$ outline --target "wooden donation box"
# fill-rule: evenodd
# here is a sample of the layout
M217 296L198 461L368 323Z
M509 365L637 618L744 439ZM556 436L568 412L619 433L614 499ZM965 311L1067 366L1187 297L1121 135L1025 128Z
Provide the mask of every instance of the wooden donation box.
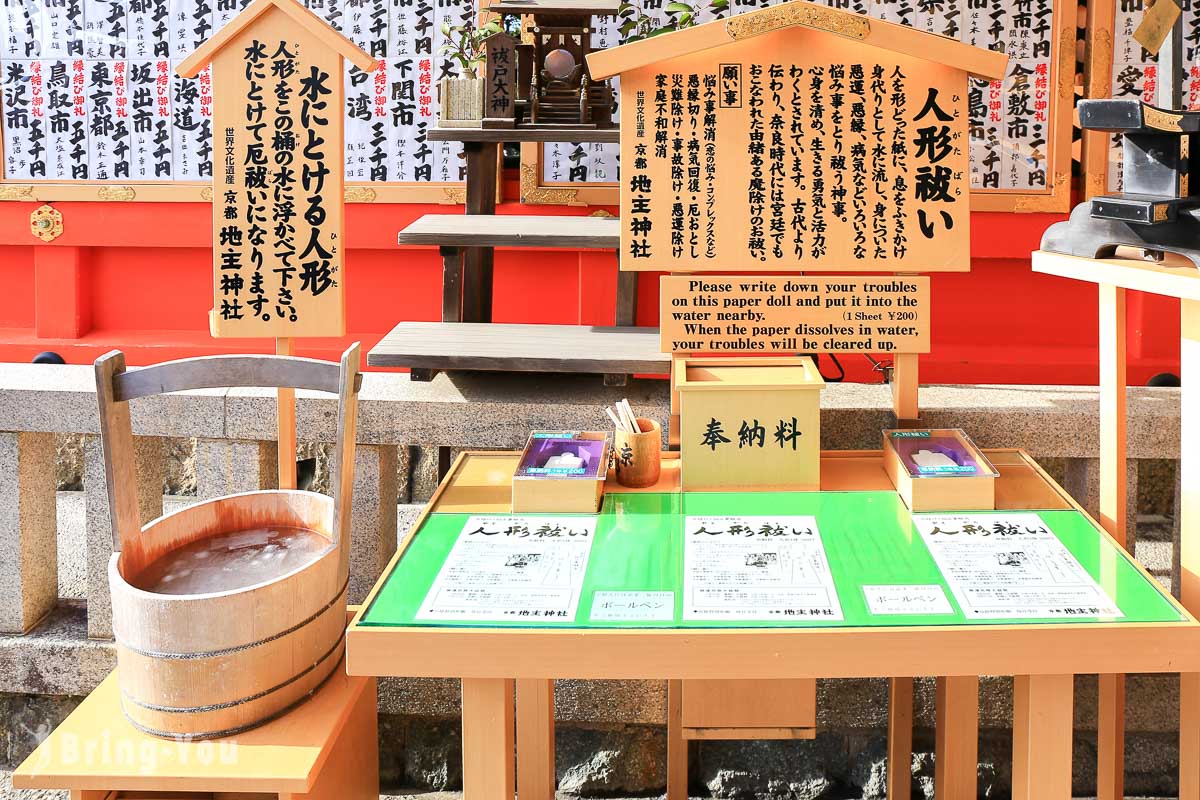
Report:
M796 0L588 55L590 74L597 81L620 75L622 171L620 269L665 272L660 290L661 347L673 355L671 440L680 446L681 487L685 491L752 490L802 491L820 489L820 395L824 384L814 359L879 353L892 358L898 372L897 412L916 418L916 355L930 351L929 277L911 273L969 270L968 77L1001 79L1007 56L924 32L821 5ZM684 738L795 738L811 736L815 727L815 681L683 681L680 715Z
M777 490L819 490L820 477L820 394L825 384L811 358L715 359L677 359L675 382L680 407L681 486L684 491Z

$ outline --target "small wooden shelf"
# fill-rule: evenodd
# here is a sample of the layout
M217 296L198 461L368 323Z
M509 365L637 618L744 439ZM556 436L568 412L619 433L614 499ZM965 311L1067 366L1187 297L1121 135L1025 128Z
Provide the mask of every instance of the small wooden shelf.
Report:
M438 127L430 128L427 134L428 141L449 142L478 142L482 143L527 142L619 143L620 127L600 128L589 128L565 126L560 128L442 128Z
M295 800L378 800L377 698L374 678L348 677L341 665L312 697L280 718L230 738L195 742L158 738L137 731L121 714L116 672L111 673L11 776L17 789L71 789L71 797L88 800L154 796L187 800L236 795L263 800L286 797Z
M619 247L620 225L618 218L582 216L545 216L523 215L500 216L449 214L427 214L416 219L398 234L397 243L401 245L430 245L442 247L514 247L537 248L605 249L615 250Z
M617 374L668 374L670 367L670 355L659 351L659 329L647 327L594 327L590 326L449 322L401 322L368 353L367 365L381 367L403 367L448 370Z

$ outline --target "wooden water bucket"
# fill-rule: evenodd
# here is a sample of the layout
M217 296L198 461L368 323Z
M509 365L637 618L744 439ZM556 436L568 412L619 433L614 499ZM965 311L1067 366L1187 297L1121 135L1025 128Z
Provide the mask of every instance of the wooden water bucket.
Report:
M353 480L359 352L357 343L344 353L341 364L280 356L222 356L176 361L126 373L121 353L110 353L96 362L101 423L115 551L108 566L122 708L127 719L143 732L166 737L209 738L230 735L278 717L311 695L340 664L344 645L349 559L349 512ZM292 490L256 491L209 500L160 517L141 527L138 522L129 400L159 393L222 386L292 387L339 394L338 441L332 469L333 498L312 492ZM215 535L266 527L304 528L328 539L329 547L298 568L246 587L203 594L166 594L137 588L137 576L164 555Z

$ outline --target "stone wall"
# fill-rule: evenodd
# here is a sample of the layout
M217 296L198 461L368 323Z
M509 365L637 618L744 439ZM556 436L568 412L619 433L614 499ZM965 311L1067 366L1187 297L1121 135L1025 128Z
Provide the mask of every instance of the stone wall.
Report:
M0 372L0 473L0 507L26 499L18 512L0 516L0 589L8 599L0 612L0 761L11 766L113 667L103 566L112 550L90 368L7 364ZM434 486L437 449L517 448L533 428L607 428L601 408L624 396L643 414L666 422L667 395L664 383L640 380L620 389L604 388L597 377L443 375L424 385L400 375L371 373L363 378L355 488L352 596L361 598L380 573L405 530ZM692 743L692 790L724 797L878 797L883 793L886 684L881 681L823 681L820 685L820 735L811 742ZM146 503L166 492L201 497L271 485L274 480L274 400L267 391L235 390L186 393L137 401L132 409ZM588 795L660 792L665 781L665 689L656 681L559 681L556 688L559 789ZM1088 508L1096 504L1097 395L1088 387L933 387L921 389L924 425L964 427L982 446L1023 447L1043 461ZM390 785L455 789L460 779L457 683L433 680L386 680L380 693L383 775ZM1173 489L1179 438L1178 389L1131 389L1129 395L1131 529L1139 536L1137 553L1165 584L1171 585ZM1174 793L1177 683L1173 677L1133 676L1129 688L1128 786L1131 794ZM880 430L893 424L887 386L831 385L823 395L822 446L831 449L878 448ZM1011 680L985 679L981 687L980 794L1005 797L1009 783ZM318 489L334 427L334 400L302 393L297 407L303 456L313 456ZM1076 683L1076 791L1086 795L1094 784L1095 679L1083 677ZM932 684L918 682L914 766L915 797L928 796L932 782ZM81 493L59 497L55 516L54 490L61 486ZM82 507L77 519L63 510Z

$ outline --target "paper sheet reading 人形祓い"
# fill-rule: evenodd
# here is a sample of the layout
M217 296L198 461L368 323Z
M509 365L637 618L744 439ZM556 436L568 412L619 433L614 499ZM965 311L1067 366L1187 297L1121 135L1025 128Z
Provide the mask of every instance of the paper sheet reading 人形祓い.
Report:
M1115 603L1035 513L1007 513L1002 514L938 515L916 515L913 521L964 614L969 619L1105 617L1115 618L1124 616Z
M814 516L689 516L685 517L683 620L740 621L842 620L842 612L817 524Z
M417 620L497 622L501 621L574 622L596 528L596 516L480 516L469 516L416 615Z

